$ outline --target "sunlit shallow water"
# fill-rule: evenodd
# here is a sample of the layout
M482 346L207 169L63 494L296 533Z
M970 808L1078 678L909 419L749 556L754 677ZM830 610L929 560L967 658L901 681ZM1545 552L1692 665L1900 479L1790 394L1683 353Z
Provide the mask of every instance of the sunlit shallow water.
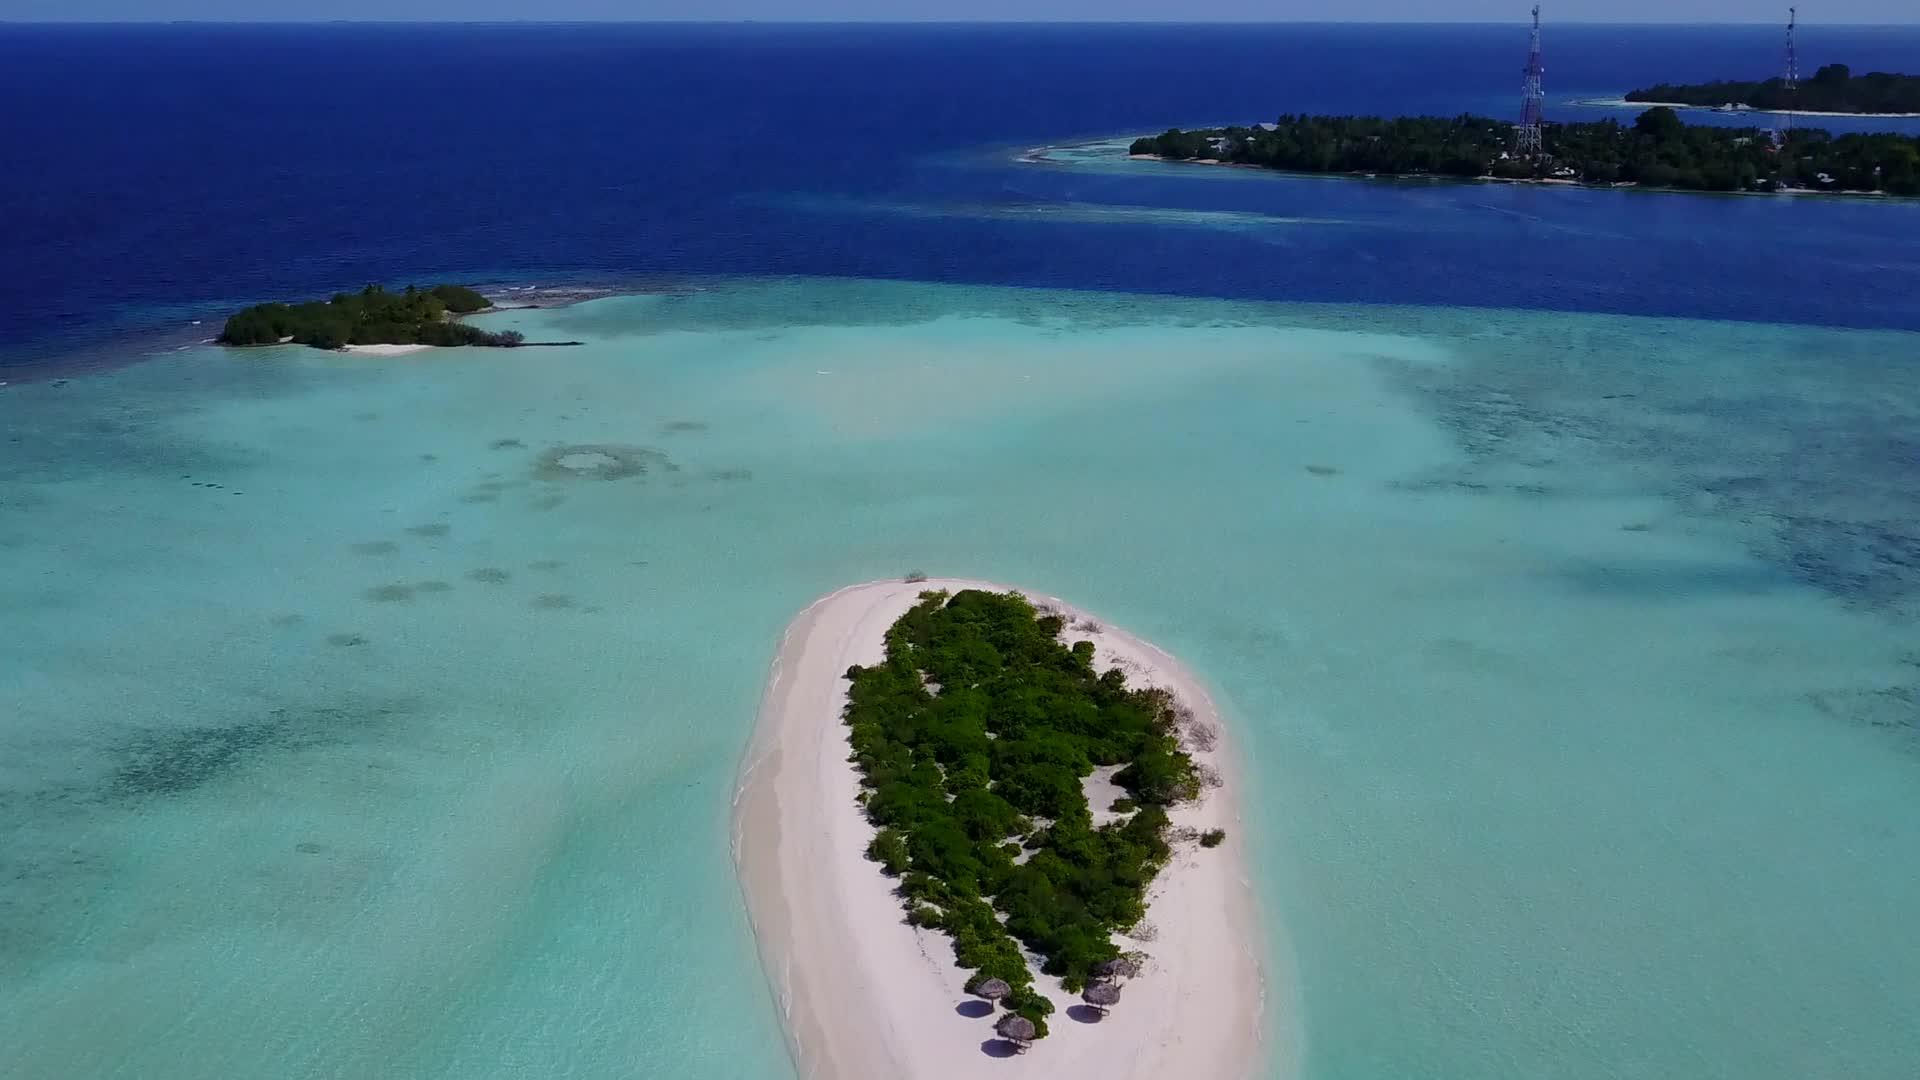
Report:
M0 394L0 592L9 631L0 642L0 1071L10 1076L779 1076L789 1067L734 884L725 831L734 776L778 632L806 601L839 585L914 570L1029 583L1103 612L1179 655L1217 687L1247 756L1249 843L1274 941L1276 1068L1318 1077L1903 1077L1920 1057L1916 783L1916 497L1910 490L1920 334L1448 309L1298 307L903 284L774 279L488 318L583 348L350 359L308 350L182 352L110 374Z

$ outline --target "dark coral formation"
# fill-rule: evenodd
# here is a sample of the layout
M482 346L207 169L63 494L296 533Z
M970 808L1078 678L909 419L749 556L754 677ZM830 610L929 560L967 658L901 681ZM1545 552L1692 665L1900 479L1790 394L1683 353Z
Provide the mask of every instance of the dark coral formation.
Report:
M361 704L279 707L262 716L221 725L145 733L132 739L120 747L122 762L110 781L111 795L125 800L183 794L220 779L266 755L313 748L347 738L411 710L404 702L389 701Z
M575 444L549 448L538 455L532 471L535 478L547 481L565 481L588 480L611 481L646 475L652 469L675 471L667 455L658 449L617 444Z

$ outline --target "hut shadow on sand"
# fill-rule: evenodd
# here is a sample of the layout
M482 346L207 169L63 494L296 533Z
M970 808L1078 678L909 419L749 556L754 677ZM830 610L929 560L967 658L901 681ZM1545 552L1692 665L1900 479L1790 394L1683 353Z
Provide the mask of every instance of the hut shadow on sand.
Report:
M1036 1025L1030 1020L1013 1012L1001 1015L993 1028L999 1037L982 1041L981 1051L990 1057L1001 1058L1010 1057L1024 1052L1037 1036ZM983 1018L993 1014L996 1005L1011 994L1013 987L999 978L987 978L980 981L969 990L979 1000L963 1002L956 1007L956 1013L969 1018Z

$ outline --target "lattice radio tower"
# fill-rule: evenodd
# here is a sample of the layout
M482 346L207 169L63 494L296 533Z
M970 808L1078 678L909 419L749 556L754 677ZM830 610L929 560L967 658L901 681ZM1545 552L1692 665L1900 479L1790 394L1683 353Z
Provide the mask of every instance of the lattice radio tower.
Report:
M1540 8L1537 3L1532 9L1532 27L1528 59L1524 70L1523 97L1520 120L1517 130L1517 154L1522 157L1539 156L1543 151L1542 125L1544 100L1543 81L1544 69L1541 53L1540 30Z
M1796 103L1794 99L1797 88L1797 58L1795 42L1795 26L1797 19L1797 8L1790 7L1786 41L1784 83L1783 88L1787 109L1791 110ZM1784 145L1787 135L1792 129L1792 112L1785 111L1776 115L1776 121L1772 134L1776 146Z

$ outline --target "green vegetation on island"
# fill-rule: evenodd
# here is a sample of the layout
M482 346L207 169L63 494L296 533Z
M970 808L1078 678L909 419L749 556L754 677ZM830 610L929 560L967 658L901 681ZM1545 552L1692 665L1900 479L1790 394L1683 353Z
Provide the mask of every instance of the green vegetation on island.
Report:
M1774 191L1792 189L1920 195L1920 137L1891 134L1847 134L1836 137L1823 130L1795 128L1779 146L1760 129L1686 125L1672 108L1654 107L1626 126L1613 120L1543 126L1546 154L1536 157L1514 156L1515 130L1510 122L1468 115L1450 119L1283 115L1276 124L1169 132L1133 141L1130 152L1178 160L1209 160L1302 172L1562 181L1604 185L1625 184L1707 191Z
M1874 72L1854 78L1846 64L1821 66L1813 77L1789 88L1780 76L1762 81L1717 81L1699 84L1659 84L1627 93L1627 102L1653 102L1702 106L1744 105L1757 110L1769 110L1872 114L1920 113L1920 76Z
M899 885L912 922L950 934L959 965L975 972L968 989L1001 1001L1044 1036L1052 1002L1035 988L1023 945L1072 991L1082 990L1121 956L1110 935L1134 927L1145 915L1147 886L1170 856L1167 806L1198 795L1201 775L1180 745L1181 725L1187 717L1165 690L1130 687L1119 669L1095 673L1093 643L1062 644L1063 617L1037 608L1017 593L929 592L887 632L885 662L875 667L852 666L846 715L866 816L878 829L867 852ZM1118 767L1112 781L1129 792L1130 813L1097 827L1081 781L1101 766Z
M424 290L410 286L397 294L371 284L358 293L338 293L329 300L293 304L269 303L254 305L228 318L217 342L229 345L258 345L290 342L334 350L346 345L411 344L442 346L469 345L511 347L525 343L518 331L489 332L455 321L450 317L490 309L491 302L470 287L442 284Z

